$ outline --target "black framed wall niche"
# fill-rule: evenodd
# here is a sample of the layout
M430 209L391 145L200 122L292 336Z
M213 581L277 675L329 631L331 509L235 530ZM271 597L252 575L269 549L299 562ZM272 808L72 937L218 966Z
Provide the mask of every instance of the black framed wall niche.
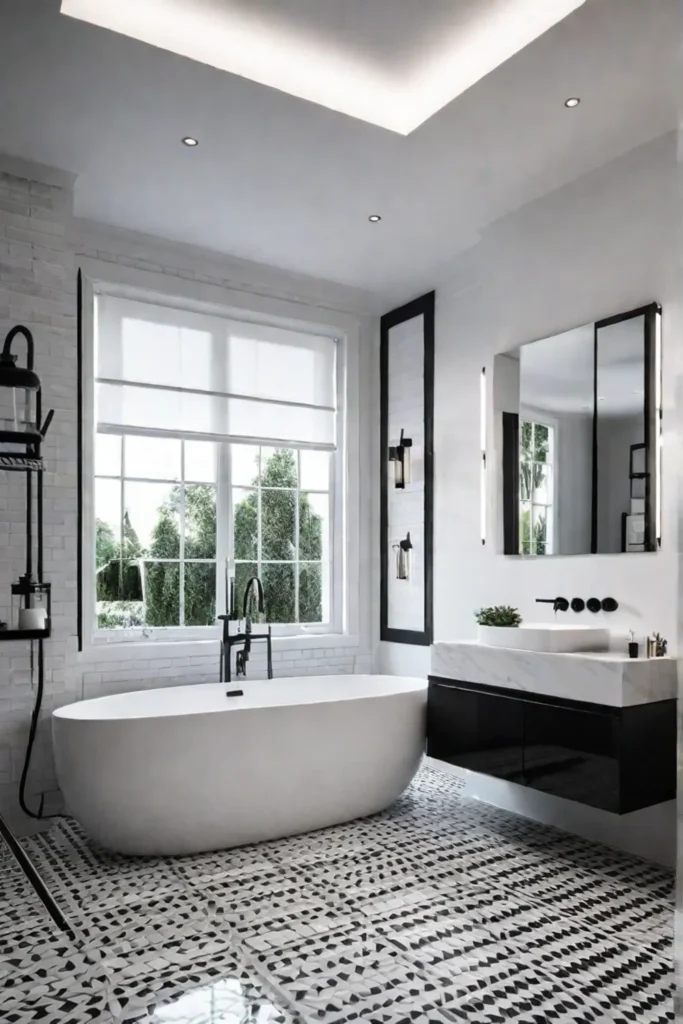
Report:
M380 640L390 642L428 646L433 638L433 441L435 309L435 293L431 292L381 317L380 375L380 542L381 564L380 591Z

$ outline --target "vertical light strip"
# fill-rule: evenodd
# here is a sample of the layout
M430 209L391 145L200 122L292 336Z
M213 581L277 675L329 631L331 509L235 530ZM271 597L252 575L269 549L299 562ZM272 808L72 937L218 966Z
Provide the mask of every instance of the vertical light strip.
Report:
M662 534L662 441L663 418L662 397L662 315L660 310L655 313L655 391L656 413L656 472L655 509L656 537L657 546L661 546Z
M480 529L482 546L486 543L487 510L486 477L487 418L487 411L486 368L482 367L480 378L480 442L481 458L480 481Z

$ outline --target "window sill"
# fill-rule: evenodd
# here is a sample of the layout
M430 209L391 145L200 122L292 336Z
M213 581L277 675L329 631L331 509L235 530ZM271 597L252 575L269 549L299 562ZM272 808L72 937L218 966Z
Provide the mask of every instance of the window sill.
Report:
M78 655L79 662L150 660L156 657L167 659L209 656L214 655L218 659L220 643L218 638L168 641L162 640L120 640L110 641L93 639ZM272 647L274 652L297 651L336 648L351 648L359 646L360 640L357 635L333 633L272 637Z

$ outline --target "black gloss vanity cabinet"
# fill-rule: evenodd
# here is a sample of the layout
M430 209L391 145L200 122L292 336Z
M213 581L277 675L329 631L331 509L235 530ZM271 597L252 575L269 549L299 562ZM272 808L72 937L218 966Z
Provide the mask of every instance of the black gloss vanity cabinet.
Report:
M429 676L427 754L435 759L621 815L676 798L676 700L670 700L624 707L614 707L543 696L537 694Z

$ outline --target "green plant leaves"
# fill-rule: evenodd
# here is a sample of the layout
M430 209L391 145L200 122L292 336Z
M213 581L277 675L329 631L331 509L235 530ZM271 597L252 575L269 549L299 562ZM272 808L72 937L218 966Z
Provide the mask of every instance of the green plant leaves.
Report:
M478 624L483 626L506 627L518 627L522 622L522 617L518 610L511 606L502 605L487 607L475 612L475 617Z

